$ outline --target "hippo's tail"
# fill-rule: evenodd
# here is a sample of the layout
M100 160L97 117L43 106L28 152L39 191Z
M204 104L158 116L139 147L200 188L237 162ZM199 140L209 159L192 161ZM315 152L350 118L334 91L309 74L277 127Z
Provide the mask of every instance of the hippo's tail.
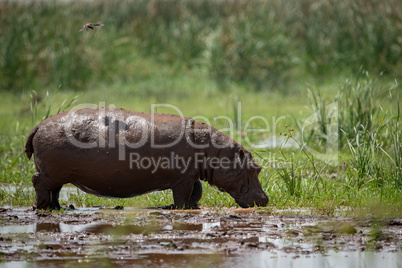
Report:
M36 133L38 129L38 126L34 127L36 128L33 128L28 136L27 141L25 147L25 153L29 160L30 159L31 159L33 152L34 154L33 143L33 138Z

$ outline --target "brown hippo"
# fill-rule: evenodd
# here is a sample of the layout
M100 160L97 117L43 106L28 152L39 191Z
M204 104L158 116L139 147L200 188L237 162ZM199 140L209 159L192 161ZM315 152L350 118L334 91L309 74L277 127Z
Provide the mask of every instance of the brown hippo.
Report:
M174 204L170 207L179 208L196 208L202 194L201 179L222 191L230 194L241 207L264 206L268 204L268 198L262 189L258 177L261 168L254 161L250 153L232 138L204 123L176 115L133 112L115 108L90 108L64 112L53 116L43 121L30 131L25 148L26 155L30 159L33 153L37 171L32 178L36 194L37 209L60 209L59 192L64 184L71 183L86 192L99 196L117 198L127 198L158 190L173 189Z

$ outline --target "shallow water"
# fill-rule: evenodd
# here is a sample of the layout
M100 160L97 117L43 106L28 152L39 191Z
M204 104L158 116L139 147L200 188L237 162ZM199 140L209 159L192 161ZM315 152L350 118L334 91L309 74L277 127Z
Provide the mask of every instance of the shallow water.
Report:
M144 209L129 209L121 210L89 208L61 213L38 212L27 209L9 209L1 213L0 238L0 251L5 262L0 264L0 267L39 267L44 266L61 267L79 265L90 266L97 265L122 267L127 265L169 267L185 266L206 267L213 265L220 267L376 267L402 267L402 219L392 219L382 223L382 229L373 242L371 232L378 229L372 227L377 221L347 217L335 217L304 215L308 211L300 211L276 210L276 215L265 214L253 209L227 209L224 213L211 210L191 211L167 211Z
M163 230L176 230L199 231L205 231L215 227L221 227L219 222L195 224L182 224L178 223L174 224L169 224L161 226L149 226L145 227L140 225L117 225L94 222L96 223L78 224L50 223L37 223L25 225L12 225L0 226L0 234L6 234L15 233L13 234L24 233L49 232L59 232L63 233L72 232L88 232L96 234L141 234L148 230L155 232Z
M348 253L332 251L324 255L320 254L302 255L291 253L290 254L278 252L263 252L251 253L244 255L239 255L227 256L219 254L179 253L164 254L156 253L150 253L134 255L127 258L123 257L119 259L109 260L95 259L91 258L62 260L58 259L43 259L32 262L22 261L17 261L0 264L0 267L41 267L45 265L53 267L65 267L66 264L89 264L87 266L112 264L117 267L132 265L143 267L176 267L180 266L187 267L207 267L211 265L219 265L219 267L296 267L300 268L323 267L340 267L344 268L369 267L378 267L397 268L402 266L402 253L382 252L378 253L372 252L346 252Z

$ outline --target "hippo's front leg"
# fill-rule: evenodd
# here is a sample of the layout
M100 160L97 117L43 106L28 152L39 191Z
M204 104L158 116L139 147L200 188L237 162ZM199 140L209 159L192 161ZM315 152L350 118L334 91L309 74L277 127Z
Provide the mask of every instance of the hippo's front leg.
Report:
M195 182L190 180L187 182L182 182L179 184L172 187L173 194L174 204L168 206L164 206L163 209L199 209L198 202L201 198L202 194L202 183L198 180Z
M201 180L197 180L194 184L192 193L189 200L189 208L194 209L199 209L198 205L198 201L201 199L202 195L202 185L200 181Z

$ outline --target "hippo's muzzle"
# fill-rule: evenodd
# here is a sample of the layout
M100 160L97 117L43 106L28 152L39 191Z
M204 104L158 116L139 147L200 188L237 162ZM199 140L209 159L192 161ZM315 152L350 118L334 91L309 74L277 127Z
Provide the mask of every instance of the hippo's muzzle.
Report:
M243 196L237 199L235 199L236 203L243 208L245 208L257 206L265 206L268 204L269 200L267 196L264 192L254 192L250 193L247 193L247 195L243 195Z

